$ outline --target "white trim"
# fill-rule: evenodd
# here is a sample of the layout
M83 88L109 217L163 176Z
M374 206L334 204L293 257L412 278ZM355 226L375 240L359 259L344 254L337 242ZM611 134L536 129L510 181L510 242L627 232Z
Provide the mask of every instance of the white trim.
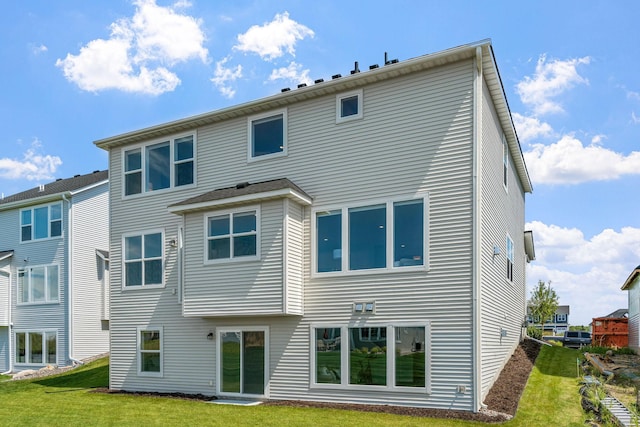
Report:
M315 278L369 274L429 271L429 235L428 231L429 219L429 192L410 195L356 202L347 205L318 207L312 208L311 217L311 277ZM385 267L379 268L349 270L349 210L379 205L384 205L386 210L386 254ZM394 236L395 231L393 222L394 208L394 203L423 199L423 253L422 265L394 266ZM342 224L341 253L341 271L318 272L317 247L317 212L340 211Z
M363 117L363 89L360 89L336 95L336 124L338 124L350 121L362 119ZM353 96L357 96L357 108L358 110L356 114L346 116L342 116L342 101L345 99L355 97Z
M136 328L136 355L137 375L147 377L164 377L164 336L163 327L150 326L142 327L140 326ZM155 332L159 332L159 350L157 351L160 357L160 368L159 372L142 371L142 364L141 355L142 351L141 346L141 332ZM157 352L147 350L149 352Z
M53 328L39 329L15 329L9 338L15 342L14 350L14 354L10 355L14 363L15 366L44 366L52 364L52 362L47 362L47 346L46 335L49 333L54 333L56 338L56 360L53 364L58 365L59 355L59 333L58 329ZM39 363L28 361L30 354L30 341L28 335L33 333L42 334L42 362ZM18 348L16 334L25 334L25 362L18 362L16 353Z
M216 328L216 364L216 394L222 396L250 397L251 398L269 398L269 391L270 387L269 383L270 363L269 357L270 349L269 326L244 326L230 327L220 327ZM264 332L264 377L263 381L264 387L264 394L254 394L227 392L222 391L222 347L221 334L231 332L235 333L252 332ZM242 385L242 369L240 384ZM239 343L242 345L242 338Z
M260 114L254 115L247 117L247 161L248 163L280 157L286 157L288 154L288 112L286 107L281 109L273 110ZM266 119L272 117L281 116L282 116L283 124L283 132L282 151L272 153L258 156L253 156L253 122L259 120Z
M121 265L122 279L121 290L126 291L143 289L164 288L165 286L165 274L166 252L165 231L164 227L159 229L153 229L136 232L124 233L121 237ZM161 233L161 247L162 283L158 284L144 285L146 284L126 286L126 255L125 242L126 238L140 236L142 239L142 247L143 257L139 260L144 264L145 259L144 254L144 236ZM142 281L144 282L144 270L142 273Z
M242 206L231 209L227 209L218 211L212 211L208 212L203 215L204 225L204 233L203 240L204 244L203 257L203 261L205 265L210 264L221 264L241 262L259 261L261 258L261 216L261 205L251 205L247 206ZM256 228L255 232L256 238L256 255L233 257L233 245L232 240L235 235L232 229L233 225L231 219L234 215L251 212L255 210ZM209 239L208 232L209 219L213 217L229 215L230 220L229 227L231 227L227 236L230 240L230 253L229 258L208 259L208 245ZM253 232L241 233L238 235L253 235Z
M26 244L51 240L62 239L65 232L64 222L63 201L66 199L63 193L61 200L55 200L47 203L25 207L19 210L19 222L18 231L19 235L18 240L20 244ZM35 226L34 209L47 207L47 237L39 238L35 238ZM51 207L55 205L60 205L60 219L54 221L60 221L60 235L56 236L51 236L51 224L54 220L51 219ZM31 213L30 217L31 223L28 225L31 226L31 240L22 240L22 230L23 226L22 221L22 215L24 211L30 211Z
M122 147L120 150L121 176L121 190L120 195L121 199L127 199L146 196L152 194L157 194L182 189L193 188L197 186L197 130L193 131L173 134L162 138L158 138L129 146ZM146 160L148 147L164 143L169 143L170 150L169 161L170 165L169 176L169 187L156 190L146 190L145 177L147 170ZM193 138L192 142L193 146L193 183L178 186L176 185L175 166L178 162L175 159L175 140L191 136ZM141 175L140 192L126 195L126 153L135 151L139 149L141 165L139 171Z
M19 306L54 305L60 304L62 270L60 264L56 263L46 264L26 266L18 268L16 272L16 305ZM33 286L30 272L36 268L44 268L44 301L32 301L32 290ZM48 268L56 266L58 271L57 274L58 278L57 282L57 299L53 300L49 298L50 285L48 279ZM29 297L27 301L21 301L21 289L19 284L21 271L24 274L24 281L23 286L27 285Z

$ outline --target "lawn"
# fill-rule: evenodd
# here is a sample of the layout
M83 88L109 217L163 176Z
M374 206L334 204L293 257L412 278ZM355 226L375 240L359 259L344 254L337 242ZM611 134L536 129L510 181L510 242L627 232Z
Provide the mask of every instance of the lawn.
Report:
M427 424L442 426L465 426L485 424L451 420L437 420L394 415L341 410L266 406L240 407L158 397L148 397L114 394L92 393L91 389L106 386L108 381L108 363L105 358L59 376L23 381L0 382L0 425L23 426L108 426L197 425L226 426L231 425L292 426L303 426L319 424L331 426L381 425L390 426L421 426ZM512 421L499 425L508 426L554 425L572 426L582 426L585 418L580 406L576 373L576 359L579 355L578 351L557 347L544 347L539 356L526 388L516 417Z

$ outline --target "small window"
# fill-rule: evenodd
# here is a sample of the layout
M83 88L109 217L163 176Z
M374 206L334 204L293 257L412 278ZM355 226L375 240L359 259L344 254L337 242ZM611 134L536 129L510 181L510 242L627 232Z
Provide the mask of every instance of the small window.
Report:
M276 114L262 115L249 118L249 160L261 158L267 158L286 154L287 149L286 145L287 141L286 131L287 127L286 110Z
M512 240L508 235L506 239L507 251L507 268L506 275L507 279L511 282L513 281L513 275L514 255L514 251L513 242Z
M44 206L22 210L20 215L21 227L20 233L22 242L58 237L62 235L62 203L56 203Z
M252 210L232 211L223 212L206 217L206 225L207 233L206 240L207 244L206 251L208 261L231 260L239 260L256 259L258 256L258 227L259 221L257 208Z
M162 344L162 328L138 328L138 373L141 375L161 376L163 371Z
M354 91L336 96L336 123L358 119L362 118L363 91L361 90Z
M125 287L139 287L163 284L163 236L161 232L139 235L124 236L124 274L125 278L124 283Z

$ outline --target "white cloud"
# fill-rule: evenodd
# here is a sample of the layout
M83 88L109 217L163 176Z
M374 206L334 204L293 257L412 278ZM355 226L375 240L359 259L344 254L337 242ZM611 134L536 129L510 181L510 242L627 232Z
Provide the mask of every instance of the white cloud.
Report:
M309 76L310 70L308 69L301 69L304 67L302 65L295 62L291 62L287 67L283 67L276 69L272 70L271 74L269 77L269 81L283 80L298 84L301 83L311 84L313 82Z
M554 99L577 84L588 84L588 80L578 74L577 66L590 63L590 57L570 59L565 61L557 60L547 61L546 55L541 55L537 63L535 73L533 77L526 77L516 85L516 90L521 98L522 102L530 106L536 114L558 113L563 111L562 106Z
M43 44L35 45L37 44L30 44L29 46L33 55L39 55L43 53L48 51L48 47Z
M155 95L174 90L180 83L178 76L167 68L179 63L198 58L204 62L208 62L208 50L203 47L205 36L201 29L201 22L195 18L178 13L176 9L188 6L188 2L180 2L171 6L163 7L156 5L155 0L139 0L133 3L137 6L135 15L131 18L123 18L111 24L111 34L109 40L99 39L91 41L81 48L78 55L67 54L66 59L57 59L56 66L60 67L68 80L78 85L81 89L94 92L107 89L115 89L130 92L138 92Z
M628 155L621 154L594 144L586 146L572 135L565 135L557 142L550 145L536 144L532 145L532 150L524 153L524 157L533 182L540 184L575 184L592 181L613 180L625 175L640 175L640 152L636 151L632 152Z
M258 54L262 59L271 60L283 56L285 52L295 57L295 46L298 41L302 40L306 37L314 37L314 32L309 28L290 19L288 11L282 14L276 14L272 21L261 26L255 25L251 27L243 34L237 36L238 44L233 48L240 51Z
M234 68L228 68L224 66L230 58L226 57L216 63L216 68L214 76L211 80L223 96L230 99L235 95L235 91L229 83L234 81L242 77L242 66L238 65Z
M55 173L58 167L63 163L59 156L46 155L42 154L42 145L38 139L34 139L31 145L25 152L22 159L0 158L0 177L6 179L21 179L34 180L53 179Z
M635 112L632 112L631 115L631 120L632 124L640 124L640 118L636 116Z
M549 137L553 132L552 128L547 122L542 122L537 118L524 116L518 113L513 113L512 116L520 141L529 141L541 137Z
M597 134L599 135L594 135L591 140L591 143L596 145L602 143L604 139L607 139L607 136L603 134Z
M526 224L526 228L533 231L536 249L536 260L529 264L527 273L529 290L540 280L549 281L558 294L561 304L569 304L571 311L570 320L571 324L588 324L593 317L603 316L617 309L627 307L627 294L620 289L628 275L637 264L640 257L640 228L626 227L618 231L607 229L587 240L579 229L547 225L538 221Z

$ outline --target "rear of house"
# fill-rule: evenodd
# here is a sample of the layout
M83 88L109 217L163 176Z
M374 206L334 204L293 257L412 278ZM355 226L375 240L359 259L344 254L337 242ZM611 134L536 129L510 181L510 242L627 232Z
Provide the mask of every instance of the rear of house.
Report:
M80 359L109 351L108 325L99 318L104 266L96 256L96 249L108 250L108 171L97 171L90 174L60 180L4 198L0 202L0 241L3 246L0 252L0 372L42 368L47 365L66 366Z
M520 339L525 315L525 263L533 257L532 244L525 245L524 194L532 190L502 88L490 43L485 41L342 77L237 106L97 141L98 146L109 151L111 177L110 288L111 351L110 388L122 390L196 393L238 398L287 399L403 405L476 411Z

